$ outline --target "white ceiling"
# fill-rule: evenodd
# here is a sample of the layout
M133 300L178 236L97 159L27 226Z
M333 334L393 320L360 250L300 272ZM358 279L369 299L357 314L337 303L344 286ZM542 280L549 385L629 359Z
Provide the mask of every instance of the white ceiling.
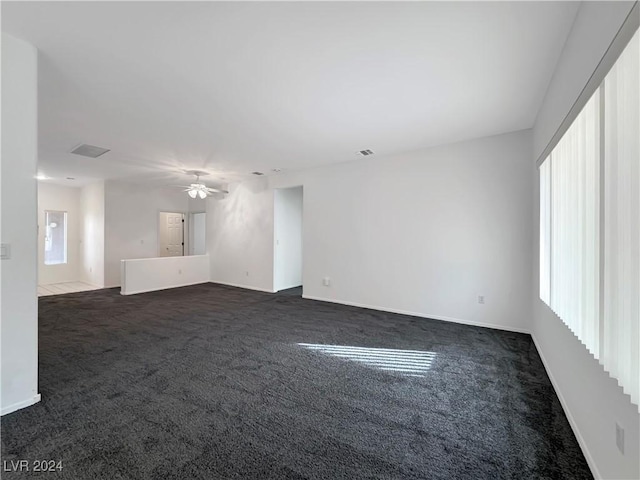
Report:
M211 171L208 182L237 180L255 170L296 169L357 159L355 151L367 148L384 155L531 127L580 3L576 2L298 2L251 3L119 2L20 3L2 2L2 30L35 45L40 51L39 76L39 170L52 177L76 176L78 185L99 178L166 181L180 168ZM95 160L68 153L81 142L112 149Z

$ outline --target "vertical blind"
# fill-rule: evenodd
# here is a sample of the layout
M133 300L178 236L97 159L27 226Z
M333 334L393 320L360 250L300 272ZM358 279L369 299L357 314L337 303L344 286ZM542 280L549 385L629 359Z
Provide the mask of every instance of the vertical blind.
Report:
M540 296L620 384L637 406L640 399L640 36L637 32L595 93L540 168Z
M599 312L599 202L598 194L600 161L599 92L595 93L551 154L551 250L552 254L551 273L550 306L594 355L598 350Z
M605 79L604 84L604 282L604 304L603 319L604 339L601 359L608 371L626 387L634 402L638 403L640 383L639 355L640 329L638 320L640 312L640 134L640 79L639 72L640 38L637 32L633 39Z

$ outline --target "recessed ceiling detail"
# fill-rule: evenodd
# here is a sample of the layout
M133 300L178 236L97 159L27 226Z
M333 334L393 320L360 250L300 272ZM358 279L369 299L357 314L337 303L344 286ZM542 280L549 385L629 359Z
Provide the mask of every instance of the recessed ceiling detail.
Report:
M81 144L70 152L72 153L92 158L96 158L110 151L109 149L104 148L86 144Z

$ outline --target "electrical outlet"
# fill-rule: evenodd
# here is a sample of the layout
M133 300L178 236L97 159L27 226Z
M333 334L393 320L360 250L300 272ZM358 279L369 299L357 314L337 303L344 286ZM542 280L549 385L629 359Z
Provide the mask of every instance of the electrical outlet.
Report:
M180 268L178 271L178 274L182 274L182 270Z
M624 455L624 428L622 428L616 421L616 444L619 451Z
M479 295L478 298L478 304L485 304L485 296L483 295Z
M328 287L329 286L330 286L331 281L330 277L324 277L323 280L323 285Z
M92 267L89 267L89 272L92 273Z
M249 271L246 271L245 273L248 278L249 275Z

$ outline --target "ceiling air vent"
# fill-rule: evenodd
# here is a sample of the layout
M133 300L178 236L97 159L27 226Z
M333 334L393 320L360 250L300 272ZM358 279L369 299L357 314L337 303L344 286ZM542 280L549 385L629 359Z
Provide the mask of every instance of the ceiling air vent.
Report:
M264 173L256 171L255 171L251 173L254 175L259 176L265 175L264 174Z
M373 151L369 149L364 149L366 150L361 150L357 152L358 155L363 156L369 156L374 154L374 152Z
M109 149L104 148L86 144L81 144L70 152L72 153L92 158L96 158L110 151Z

